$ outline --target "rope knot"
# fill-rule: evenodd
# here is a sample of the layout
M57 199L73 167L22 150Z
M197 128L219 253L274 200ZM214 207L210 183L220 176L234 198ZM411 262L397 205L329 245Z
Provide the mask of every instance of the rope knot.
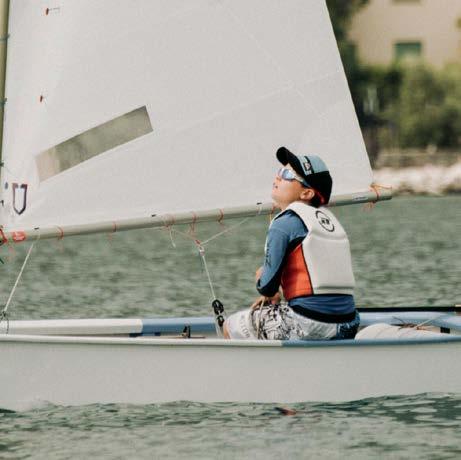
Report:
M0 225L0 246L1 246L6 243L8 243L8 240L4 232L2 227Z

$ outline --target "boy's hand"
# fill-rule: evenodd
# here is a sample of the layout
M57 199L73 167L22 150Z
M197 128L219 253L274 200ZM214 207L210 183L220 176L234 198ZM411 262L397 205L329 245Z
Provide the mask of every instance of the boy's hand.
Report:
M273 305L280 303L281 297L279 292L272 297L261 296L257 298L254 302L250 307L253 310L257 309L264 305L265 304L275 304Z
M267 298L265 296L261 296L257 298L250 307L251 310L255 310L261 307L265 302Z
M255 276L255 281L257 282L261 277L263 269L263 267L259 267L256 271Z

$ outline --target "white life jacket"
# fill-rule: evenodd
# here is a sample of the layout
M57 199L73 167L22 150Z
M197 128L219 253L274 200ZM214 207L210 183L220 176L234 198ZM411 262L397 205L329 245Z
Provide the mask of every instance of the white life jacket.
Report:
M301 243L287 256L286 263L283 269L281 282L284 295L287 300L297 297L320 294L345 294L352 295L355 284L352 265L349 242L346 232L333 214L326 208L315 208L301 202L294 202L286 208L285 212L290 210L296 213L304 223L308 231L307 235Z

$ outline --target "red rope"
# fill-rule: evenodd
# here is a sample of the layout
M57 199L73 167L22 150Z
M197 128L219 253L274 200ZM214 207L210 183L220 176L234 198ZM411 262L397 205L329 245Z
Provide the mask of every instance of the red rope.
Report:
M112 242L113 236L113 234L117 232L117 225L115 221L113 221L112 224L112 232L107 234L107 239L108 237L109 242Z
M191 236L195 235L195 226L197 219L197 214L194 212L192 212L193 218L191 225L190 223L189 232Z
M58 226L57 225L58 230L59 228L60 234L57 238L58 240L62 240L64 236L64 232L62 228Z
M392 190L392 187L387 187L376 184L371 184L370 189L372 191L376 194L376 199L369 202L364 205L364 209L368 211L372 210L381 197L380 190L385 190L383 189Z
M9 240L3 230L3 226L0 226L0 234L1 238L0 247L4 244L6 244L8 249L9 255L6 260L9 262L13 259L16 253L15 248L11 245Z
M164 218L164 224L167 228L172 226L175 225L175 219L174 215L170 214L169 214L167 215L166 216L166 221Z
M223 209L219 209L220 215L217 221L220 226L225 228L225 226L223 222L224 218L224 213Z
M380 198L379 186L372 184L370 188L376 195L376 200L371 202L374 204L378 202Z
M5 234L2 227L0 227L0 233L1 239L0 246L1 246L6 243L8 243L8 239Z

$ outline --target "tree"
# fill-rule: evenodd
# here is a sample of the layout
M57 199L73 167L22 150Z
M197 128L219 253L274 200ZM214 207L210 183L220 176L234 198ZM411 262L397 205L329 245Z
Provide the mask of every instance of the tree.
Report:
M367 4L369 0L326 0L346 75L348 80L350 91L357 115L364 137L371 162L374 163L379 151L378 134L378 128L380 121L377 112L379 108L377 86L374 81L377 76L375 70L361 64L356 53L355 47L348 37L348 33L354 14L361 8Z
M430 145L446 148L461 148L461 64L452 64L440 71L421 64L414 65L396 62L387 67L363 65L357 57L354 46L348 38L348 33L354 14L370 0L326 0L359 122L366 142L370 160L374 162L380 149L380 140L393 145L397 139L400 148L424 148Z
M348 31L354 14L361 8L368 3L369 0L327 0L327 4L345 71L360 124L363 126L367 124L367 120L363 108L369 81L371 77L368 69L361 65L355 51L355 47L348 37Z
M397 97L389 106L383 115L397 127L399 145L404 148L411 147L424 148L430 145L445 148L458 148L461 144L461 65L457 64L450 65L440 71L432 69L422 64L404 68L402 72L402 80Z
M339 44L341 43L348 42L347 34L353 15L362 7L370 1L368 0L327 0L327 4L335 33L336 38Z

